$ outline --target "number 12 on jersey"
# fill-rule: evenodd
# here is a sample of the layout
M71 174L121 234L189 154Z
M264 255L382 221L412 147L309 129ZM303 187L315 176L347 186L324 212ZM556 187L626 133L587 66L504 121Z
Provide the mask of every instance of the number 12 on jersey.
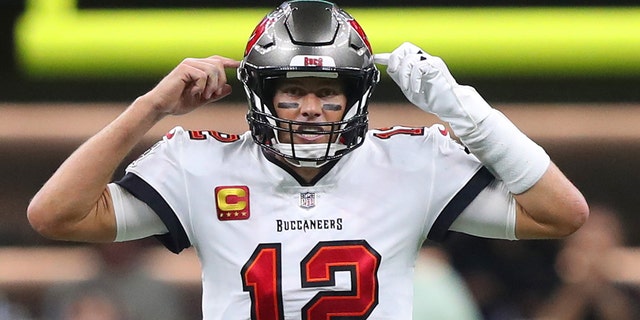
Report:
M335 286L335 273L341 271L350 273L351 291L320 291L301 309L302 319L309 320L344 319L366 319L378 303L378 284L377 273L381 259L380 255L363 239L353 241L337 241L319 242L306 256L300 263L301 279L301 288L324 287ZM249 292L251 300L251 320L284 320L281 276L282 264L280 243L259 244L241 271L244 291Z

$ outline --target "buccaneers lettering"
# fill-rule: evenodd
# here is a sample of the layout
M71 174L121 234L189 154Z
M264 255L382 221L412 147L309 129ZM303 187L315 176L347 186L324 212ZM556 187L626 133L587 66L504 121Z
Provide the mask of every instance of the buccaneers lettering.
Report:
M342 230L342 218L333 219L295 220L288 220L276 219L276 226L277 232L292 231L301 231L306 232L309 230Z

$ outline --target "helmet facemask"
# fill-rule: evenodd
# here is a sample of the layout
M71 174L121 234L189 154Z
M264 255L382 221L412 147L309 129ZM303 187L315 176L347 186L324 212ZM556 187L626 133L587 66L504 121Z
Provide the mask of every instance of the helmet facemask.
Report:
M294 166L309 167L319 167L331 160L335 160L363 144L368 124L368 100L380 74L373 63L371 50L364 34L353 18L332 4L324 1L303 1L286 2L267 16L257 27L249 41L245 55L238 72L238 78L243 82L249 103L247 118L254 141L266 150L282 157ZM342 120L334 122L310 123L279 118L273 105L276 84L278 79L312 77L337 79L343 83L347 103ZM325 143L309 144L293 144L293 137L297 134L327 135L329 141ZM284 143L278 138L282 135L288 135L291 142Z

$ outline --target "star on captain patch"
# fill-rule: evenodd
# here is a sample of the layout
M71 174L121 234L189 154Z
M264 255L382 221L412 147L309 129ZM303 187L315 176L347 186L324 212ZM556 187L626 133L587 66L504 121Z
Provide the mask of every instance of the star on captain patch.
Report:
M299 194L299 205L301 208L308 209L315 207L316 199L316 194L313 192L305 192Z

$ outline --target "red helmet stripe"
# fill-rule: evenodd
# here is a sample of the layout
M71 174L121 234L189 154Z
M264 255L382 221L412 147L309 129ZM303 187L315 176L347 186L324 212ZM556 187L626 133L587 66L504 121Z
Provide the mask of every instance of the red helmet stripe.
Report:
M246 56L252 48L260 38L267 28L268 25L273 22L273 18L267 16L258 24L254 30L249 38L244 54Z
M357 21L353 19L349 20L350 25L354 28L365 44L368 48L371 53L373 54L373 52L371 46L367 37L364 31Z

